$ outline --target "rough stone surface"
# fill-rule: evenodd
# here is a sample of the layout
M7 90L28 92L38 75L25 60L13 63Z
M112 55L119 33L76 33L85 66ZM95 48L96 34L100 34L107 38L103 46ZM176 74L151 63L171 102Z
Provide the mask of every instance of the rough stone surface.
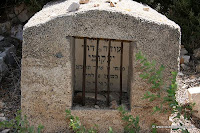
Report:
M191 103L195 103L194 110L195 110L199 111L196 113L195 111L193 115L194 115L199 118L200 118L200 87L192 87L194 88L189 88L188 90L188 94L189 100Z
M7 21L3 23L0 23L0 34L6 34L10 33L11 25L12 24L8 21Z
M139 76L141 72L135 59L135 54L139 51L145 54L149 61L155 60L159 65L163 64L166 68L163 75L165 81L170 82L171 71L178 71L180 44L180 27L176 24L157 12L151 8L138 3L131 0L123 0L117 3L115 7L110 7L110 3L107 3L103 0L91 1L87 4L81 4L79 10L72 12L67 12L66 9L74 1L70 0L69 1L59 2L47 5L39 12L34 15L24 27L23 40L22 74L21 85L21 96L22 94L21 105L22 113L26 115L31 124L36 126L41 123L45 128L45 132L58 132L67 131L68 127L65 117L65 108L69 109L72 107L73 85L73 74L74 70L72 38L68 36L76 36L94 38L102 38L132 41L130 51L129 79L130 101L131 108L130 112L134 117L138 115L140 119L140 123L142 132L149 132L152 123L157 123L157 125L170 125L169 118L169 114L152 114L152 107L157 105L159 101L150 102L141 99L148 88L148 84L141 80ZM123 133L123 125L119 114L117 110L102 110L98 109L88 110L74 109L71 113L81 118L82 123L88 128L95 124L99 125L99 132L103 133L108 131L108 127L111 127L119 133ZM58 58L54 55L60 51L62 54L63 58ZM100 7L93 7L98 2ZM142 9L149 8L148 12Z
M194 57L198 59L200 59L200 48L196 49L194 51Z

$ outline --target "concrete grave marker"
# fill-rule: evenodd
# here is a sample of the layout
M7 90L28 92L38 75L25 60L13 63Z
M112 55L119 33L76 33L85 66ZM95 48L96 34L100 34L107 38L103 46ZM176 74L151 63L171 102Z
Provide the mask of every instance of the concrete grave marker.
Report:
M95 82L97 78L98 95L103 99L108 97L110 93L110 100L108 104L114 103L120 104L117 100L113 102L112 98L118 98L120 90L120 82L122 85L122 93L127 95L126 100L130 106L130 112L134 117L138 115L140 118L140 122L143 132L149 132L151 124L155 122L160 125L170 125L169 114L156 114L152 115L152 107L156 106L160 102L156 101L150 103L146 100L141 100L149 85L138 76L142 73L137 62L134 55L140 51L145 54L149 61L155 60L158 66L164 65L166 68L163 74L165 83L170 83L171 71L178 71L180 48L180 27L176 24L151 8L130 0L126 0L118 1L114 8L104 0L96 2L91 0L86 4L80 4L80 7L74 11L67 11L67 8L75 1L70 0L47 4L44 8L33 16L24 27L23 32L23 52L22 63L21 96L22 96L21 103L22 114L25 115L32 125L42 124L45 128L45 132L70 132L65 117L65 109L71 109L73 115L79 116L83 125L90 127L94 124L98 124L98 129L100 133L107 132L109 127L113 128L115 132L123 132L123 125L119 113L115 108L102 108L98 103L91 108L86 108L87 102L85 106L80 105L75 108L72 107L74 103L74 98L77 92L84 94L82 89L85 88L85 95L80 95L80 101L83 101L83 96L95 94ZM123 58L121 58L121 45L123 41ZM97 40L99 40L98 55L97 52ZM120 78L120 71L122 71L122 82ZM96 79L96 67L98 72ZM88 43L83 43L85 39ZM124 98L121 103L124 104ZM94 6L98 3L98 7ZM121 67L121 59L123 66ZM148 11L143 10L148 8ZM98 59L98 66L96 64Z

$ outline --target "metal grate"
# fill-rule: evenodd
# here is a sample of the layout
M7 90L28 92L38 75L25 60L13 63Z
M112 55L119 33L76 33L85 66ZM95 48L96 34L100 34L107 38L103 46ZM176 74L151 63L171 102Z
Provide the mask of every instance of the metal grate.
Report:
M105 39L101 39L97 38L92 40L96 40L96 46L95 65L96 65L95 70L95 76L94 74L95 81L94 85L95 105L97 104L98 95L98 90L101 90L101 88L98 88L98 80L99 64L99 44L100 40L104 40L108 41L107 58L107 81L106 100L107 106L109 106L110 100L110 88L111 66L110 68L111 64L111 48L115 47L113 45L112 47L112 42L117 40ZM85 37L81 39L85 40L84 41L83 46L83 57L82 62L83 60L82 69L82 105L85 106L85 102L86 86L86 79L87 73L86 75L87 63L87 50L89 50L88 47L87 42L88 44L88 39L92 39L91 38L87 38ZM119 79L119 90L116 92L119 92L119 104L122 104L122 99L123 93L122 89L123 85L123 52L124 42L128 42L126 41L120 41L120 50L117 51L120 53L120 59L119 57L120 63L120 67L119 65L120 70ZM80 40L80 38L80 37L77 37L74 39L79 38ZM93 51L94 49L95 47L93 47Z

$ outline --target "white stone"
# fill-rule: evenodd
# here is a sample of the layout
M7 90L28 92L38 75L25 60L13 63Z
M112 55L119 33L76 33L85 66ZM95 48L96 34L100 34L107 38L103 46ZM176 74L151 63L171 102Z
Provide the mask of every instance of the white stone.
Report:
M191 68L184 64L181 64L181 67L185 70L187 70Z
M0 40L1 42L4 38L4 37L0 35Z
M1 133L7 133L11 130L9 129L4 129L6 130L1 131Z
M68 7L67 11L69 12L73 12L78 10L80 6L80 4L76 2L74 2Z
M193 109L198 111L198 113L193 112L195 113L194 114L195 116L200 118L200 87L192 87L194 88L189 88L188 90L188 94L189 100L191 103L195 103L195 105Z
M23 39L23 26L19 24L20 25L17 25L13 27L12 26L11 32L11 36L20 40L21 42Z
M0 117L0 122L3 121L7 120L6 119L5 117Z
M178 72L178 74L179 76L183 76L184 74L182 72Z
M97 109L99 109L101 108L97 105L93 106Z
M184 59L184 63L187 63L185 64L189 63L190 58L191 57L187 55L183 55L182 58Z
M185 48L181 48L180 55L183 56L181 55L186 55L188 52Z
M0 117L4 117L4 114L2 113L0 113Z

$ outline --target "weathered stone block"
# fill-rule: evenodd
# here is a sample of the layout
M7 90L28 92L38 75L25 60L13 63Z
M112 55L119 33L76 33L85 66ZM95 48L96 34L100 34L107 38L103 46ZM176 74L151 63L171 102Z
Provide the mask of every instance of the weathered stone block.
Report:
M189 100L191 103L195 103L194 110L198 111L199 112L194 112L194 114L195 116L200 118L200 87L192 87L194 88L189 88L188 91Z

